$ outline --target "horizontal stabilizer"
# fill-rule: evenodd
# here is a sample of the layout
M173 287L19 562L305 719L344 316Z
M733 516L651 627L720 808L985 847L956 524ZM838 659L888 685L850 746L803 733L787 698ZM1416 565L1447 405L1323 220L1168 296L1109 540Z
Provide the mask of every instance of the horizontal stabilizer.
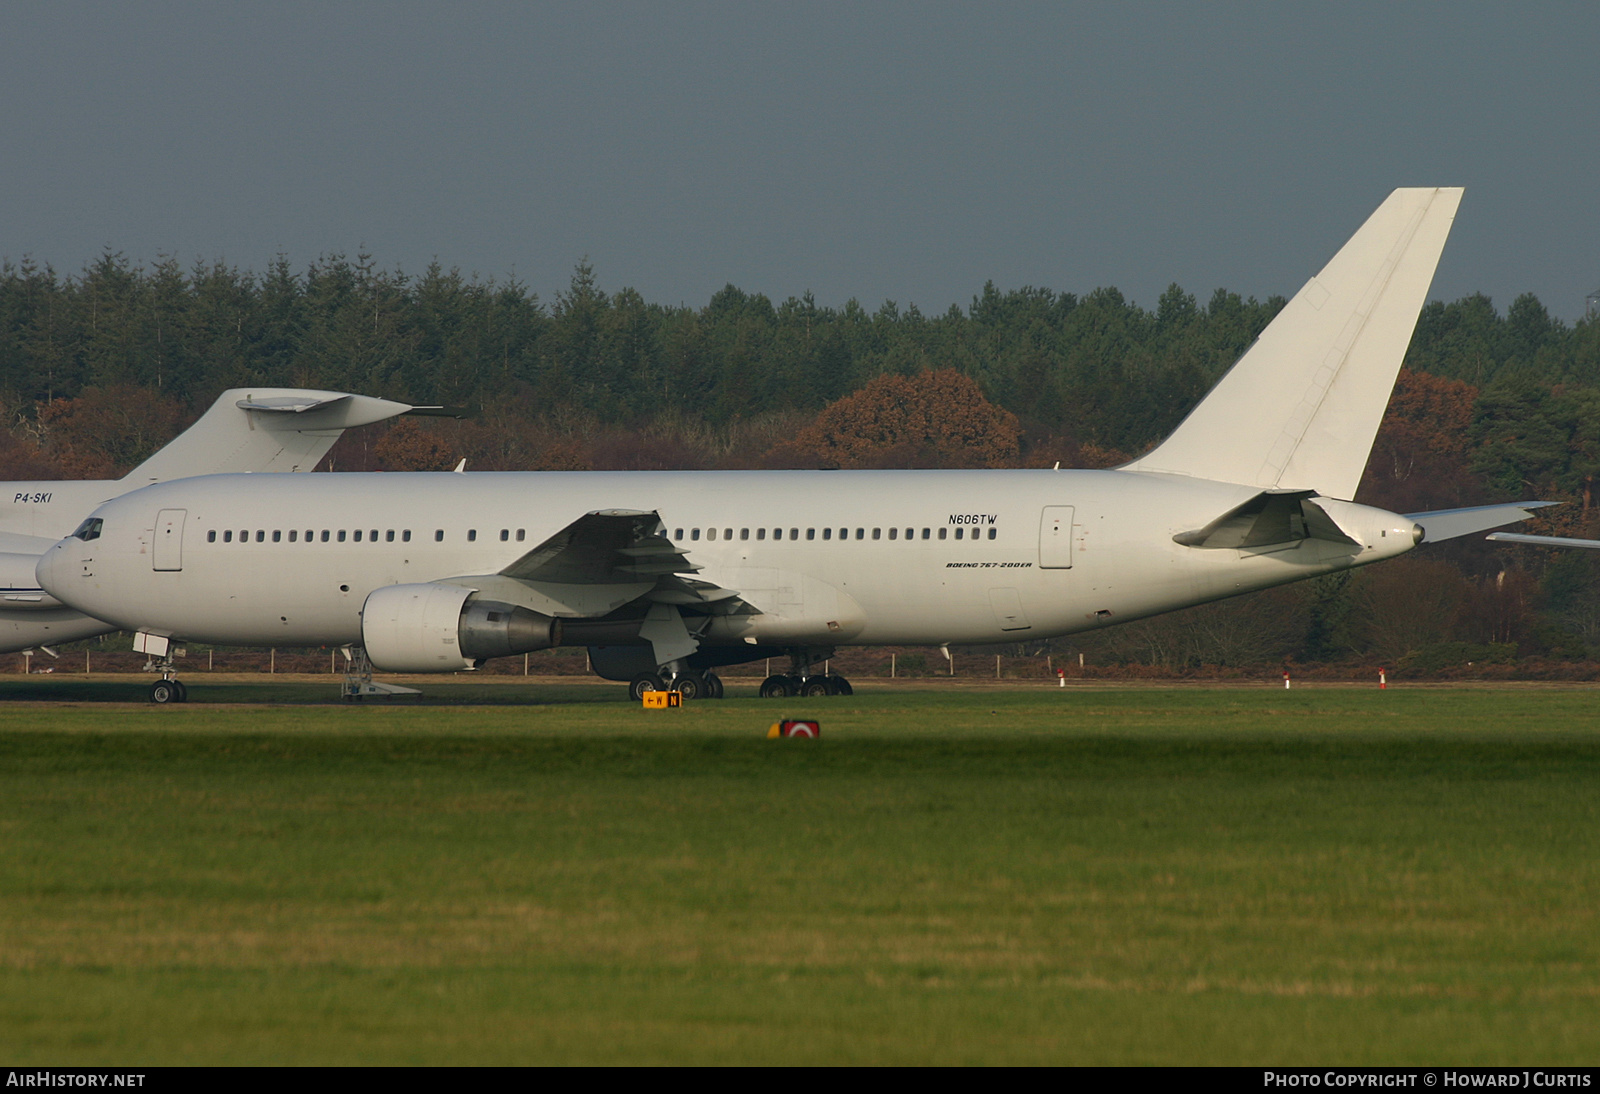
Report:
M1492 541L1555 547L1600 550L1600 540L1497 532L1489 535L1486 539Z
M256 417L256 423L268 429L304 431L339 430L370 424L408 413L415 409L408 404L372 397L345 393L307 392L294 395L268 396L253 395L236 401L234 405Z
M349 398L348 394L327 398L303 397L286 397L237 400L235 404L240 410L273 414L300 414L342 402Z
M1533 511L1560 502L1521 502L1408 514L1404 515L1424 529L1424 543L1433 543L1487 530L1527 519Z
M1224 514L1201 529L1174 535L1173 540L1181 545L1205 549L1240 549L1291 546L1310 537L1354 546L1358 542L1342 530L1334 519L1315 502L1315 492L1308 490L1295 491L1265 491Z

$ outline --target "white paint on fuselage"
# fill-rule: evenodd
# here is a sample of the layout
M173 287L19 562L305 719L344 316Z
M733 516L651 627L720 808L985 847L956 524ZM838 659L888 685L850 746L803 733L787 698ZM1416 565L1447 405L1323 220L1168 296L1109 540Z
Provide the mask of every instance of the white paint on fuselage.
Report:
M1361 547L1311 540L1277 551L1205 550L1176 545L1172 535L1203 526L1258 492L1251 487L1146 472L990 471L332 474L301 476L211 476L150 486L99 507L103 532L96 541L62 540L41 562L39 579L61 601L120 626L204 642L278 646L359 643L361 604L375 587L498 572L587 512L604 509L656 510L706 580L738 591L763 613L718 624L713 640L844 645L1014 641L1086 630L1391 557L1411 548L1409 520L1378 510L1350 505L1342 519ZM1074 506L1072 568L1040 568L1040 522L1045 506ZM153 571L151 555L159 511L185 509L181 571ZM1006 590L1015 590L1027 628L1001 617Z

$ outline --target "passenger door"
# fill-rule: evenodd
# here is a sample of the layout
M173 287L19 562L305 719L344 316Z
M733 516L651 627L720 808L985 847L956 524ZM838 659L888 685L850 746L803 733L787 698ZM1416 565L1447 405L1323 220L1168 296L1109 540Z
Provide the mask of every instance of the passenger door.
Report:
M186 509L163 509L158 513L154 535L152 554L152 566L155 571L182 571L182 544Z
M1050 506L1043 509L1039 535L1039 564L1041 568L1070 568L1072 564L1072 545L1074 506Z

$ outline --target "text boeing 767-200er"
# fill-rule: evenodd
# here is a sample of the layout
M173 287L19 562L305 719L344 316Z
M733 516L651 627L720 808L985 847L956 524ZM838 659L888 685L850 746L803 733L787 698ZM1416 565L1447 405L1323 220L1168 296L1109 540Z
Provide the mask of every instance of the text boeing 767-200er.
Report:
M791 671L765 681L763 695L848 691L847 682L812 671L835 648L848 645L986 643L1071 634L1396 557L1419 544L1522 520L1533 503L1403 516L1351 502L1462 193L1458 188L1397 189L1314 279L1308 282L1174 433L1150 453L1116 470L342 474L267 477L209 476L156 485L107 503L40 562L37 577L53 596L94 616L159 639L276 646L343 644L363 647L379 671L452 672L498 657L564 645L588 645L595 671L641 691L673 686L687 695L718 695L715 666L788 655Z

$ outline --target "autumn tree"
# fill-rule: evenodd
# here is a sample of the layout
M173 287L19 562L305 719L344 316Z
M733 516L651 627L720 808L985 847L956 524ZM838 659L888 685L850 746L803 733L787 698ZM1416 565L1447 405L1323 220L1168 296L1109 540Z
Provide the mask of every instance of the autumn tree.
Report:
M88 387L77 398L56 400L38 408L37 421L45 454L69 478L100 479L121 477L175 437L187 423L188 415L180 402L149 389L127 384L115 384L104 387Z
M1471 433L1479 391L1467 382L1402 369L1380 426L1356 497L1366 503L1402 513L1466 506L1482 500L1484 486L1470 468L1472 453Z
M1020 432L1016 416L990 403L974 380L951 368L913 376L881 375L858 391L827 406L812 423L790 441L778 445L768 454L768 466L830 466L852 468L914 467L994 467L1016 462Z
M402 419L393 424L373 447L373 454L381 469L391 471L449 471L457 461L452 448L440 433L413 419Z

